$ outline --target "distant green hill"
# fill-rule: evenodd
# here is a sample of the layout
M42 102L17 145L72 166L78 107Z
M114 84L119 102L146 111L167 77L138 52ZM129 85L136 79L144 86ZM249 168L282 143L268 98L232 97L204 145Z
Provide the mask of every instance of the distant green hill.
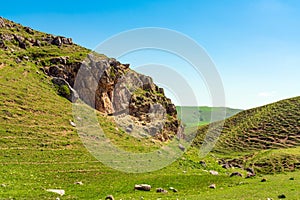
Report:
M203 125L216 121L223 120L222 115L219 116L217 115L212 122L212 118L211 120L212 113L218 113L225 110L226 112L226 118L230 117L242 111L241 109L226 108L218 107L198 106L200 107L178 106L177 105L177 109L179 117L181 112L185 112L184 113L185 122L186 121L190 122L197 121L199 122L194 124L196 126Z

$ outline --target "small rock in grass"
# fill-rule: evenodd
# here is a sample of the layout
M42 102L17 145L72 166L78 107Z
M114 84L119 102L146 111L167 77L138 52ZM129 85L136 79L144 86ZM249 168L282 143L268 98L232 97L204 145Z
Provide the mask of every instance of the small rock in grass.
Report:
M168 191L163 189L164 188L157 188L156 191L158 193L168 193Z
M169 187L169 191L170 190L174 192L178 192L178 190L173 187Z
M206 167L207 166L205 161L200 161L199 164L200 164L204 167Z
M255 176L257 175L250 172L247 172L247 174L246 178L250 178Z
M74 184L79 185L83 185L83 184L80 180L79 182L75 182Z
M54 200L60 200L60 198L58 197Z
M210 170L209 173L213 175L218 175L218 172L213 170Z
M209 187L209 188L214 189L216 189L216 184L211 184Z
M279 195L278 194L278 198L282 199L287 197L283 194Z
M110 195L106 196L105 200L114 200L114 199L113 195Z
M274 200L271 198L267 198L267 200Z
M264 178L260 181L262 182L266 182L267 180L268 179Z
M250 173L255 174L255 172L253 168L249 168L249 167L245 169L246 171Z
M6 184L1 184L1 187L6 187Z
M185 147L181 144L179 144L178 147L181 151L185 151Z
M239 176L242 177L242 174L238 172L234 172L229 176L231 177L235 176Z
M76 123L72 122L74 121L69 120L70 125L74 127L76 127Z
M147 184L137 184L139 185L135 185L134 188L136 190L146 191L150 191L151 190L151 186Z
M222 165L222 168L227 169L231 168L231 166L227 163L226 163Z
M57 189L48 189L45 191L56 193L61 195L62 196L65 194L65 190Z

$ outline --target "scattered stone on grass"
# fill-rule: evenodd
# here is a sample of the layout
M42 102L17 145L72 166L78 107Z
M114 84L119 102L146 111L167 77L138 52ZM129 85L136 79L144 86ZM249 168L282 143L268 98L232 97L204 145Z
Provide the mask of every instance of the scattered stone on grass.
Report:
M158 193L168 193L168 191L162 188L157 188L156 191Z
M79 182L75 182L74 184L79 185L83 185L83 184L80 180Z
M179 144L178 147L181 151L185 151L185 147L181 144Z
M65 194L65 190L59 189L48 189L45 191L52 192L58 194L62 196Z
M204 167L206 167L207 166L205 161L200 161L199 164L200 164Z
M250 178L256 176L256 174L255 173L247 172L247 174L246 178Z
M216 189L216 184L211 184L209 187L209 188L214 189Z
M110 195L106 196L105 200L114 200L114 199L113 195Z
M69 120L70 125L74 127L76 127L76 123L75 123L71 120Z
M169 187L169 191L170 190L176 193L177 192L179 191L173 187Z
M246 171L250 173L255 174L255 172L253 168L248 167L248 168L245 169Z
M213 170L210 170L209 173L213 175L218 175L218 172Z
M260 181L262 182L266 182L267 180L268 179L264 178Z
M227 169L231 168L231 166L227 163L226 163L222 165L222 168Z
M278 196L279 199L283 199L287 197L283 194L279 195Z
M134 186L134 189L137 190L146 191L150 191L151 190L151 186L147 184L138 184Z
M235 172L231 173L230 177L237 176L243 177L241 176L243 175L239 172Z

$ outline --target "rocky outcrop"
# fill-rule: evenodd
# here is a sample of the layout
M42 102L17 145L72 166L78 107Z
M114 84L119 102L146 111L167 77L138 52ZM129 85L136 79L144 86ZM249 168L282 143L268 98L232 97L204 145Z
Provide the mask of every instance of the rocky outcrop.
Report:
M115 117L117 122L127 133L132 134L138 133L142 137L147 136L151 136L163 141L173 138L175 134L181 135L182 130L177 119L177 114L175 105L165 95L163 89L155 85L151 77L140 74L130 69L128 64L123 64L115 59L94 53L88 55L87 50L83 53L79 52L72 55L76 49L84 49L74 44L71 38L41 33L34 30L29 27L25 27L0 17L0 26L1 30L6 30L0 32L0 48L5 50L7 54L11 54L17 64L24 62L31 62L39 66L48 76L52 77L52 81L56 86L58 93L71 101L73 101L79 98L92 107L105 114ZM87 57L82 63L82 59L87 55ZM67 56L57 56L59 55L69 55Z
M121 118L123 121L119 123L127 132L131 132L135 129L141 129L149 135L163 141L170 139L177 133L179 126L176 109L170 100L164 95L163 90L155 85L150 77L138 73L130 69L128 64L122 64L116 60L111 58L103 59L98 59L95 54L90 54L83 64L82 63L80 74L76 79L75 88L81 99L89 105L106 114ZM127 118L127 122L123 120L130 115L130 119ZM133 124L139 126L137 127L131 125Z
M172 104L171 100L166 97L163 90L154 84L152 78L138 73L130 69L128 64L123 64L114 59L99 57L95 54L90 54L84 62L70 62L68 57L57 57L49 59L50 65L44 67L45 72L50 76L65 80L69 84L71 93L61 95L72 101L73 94L72 90L74 86L77 94L84 102L93 107L99 111L118 118L119 124L128 133L138 132L139 136L152 136L162 141L170 140L174 135L181 131L177 117L176 107ZM80 68L80 75L78 75Z

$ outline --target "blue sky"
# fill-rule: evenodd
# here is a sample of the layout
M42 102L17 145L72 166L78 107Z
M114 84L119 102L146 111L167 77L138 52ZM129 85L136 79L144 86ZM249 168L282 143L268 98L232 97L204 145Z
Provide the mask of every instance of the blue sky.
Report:
M59 1L54 0L44 3L33 1L10 1L2 2L0 15L7 18L38 30L58 35L70 36L77 43L88 48L93 49L100 43L111 36L130 29L146 27L161 27L175 30L192 38L205 49L214 62L222 78L226 96L227 106L245 109L262 105L286 98L300 95L299 89L300 77L300 1L296 0L226 0L222 1L214 0L159 0L143 1L139 0L115 1L74 1L67 0ZM134 65L141 64L144 54L139 56L139 60L134 56L121 59ZM200 104L205 105L211 105L207 94L199 92L198 96L202 100ZM147 59L151 60L155 54L150 53ZM178 63L170 63L178 67ZM195 88L200 87L196 83Z

